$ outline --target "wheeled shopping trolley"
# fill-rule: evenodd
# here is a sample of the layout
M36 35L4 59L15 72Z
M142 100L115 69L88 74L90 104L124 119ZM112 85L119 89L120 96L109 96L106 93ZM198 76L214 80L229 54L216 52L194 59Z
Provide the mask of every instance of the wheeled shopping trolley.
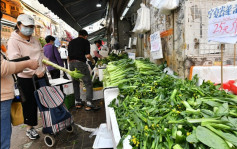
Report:
M35 76L34 75L33 80L35 91L34 93L38 107L40 111L40 115L42 119L43 124L43 128L42 132L47 135L45 135L44 140L45 144L49 147L53 147L55 143L55 140L56 134L65 129L70 133L73 132L73 120L72 116L64 104L64 95L63 93L58 87L54 86L50 86L49 82L47 77L43 77L42 79L39 79Z

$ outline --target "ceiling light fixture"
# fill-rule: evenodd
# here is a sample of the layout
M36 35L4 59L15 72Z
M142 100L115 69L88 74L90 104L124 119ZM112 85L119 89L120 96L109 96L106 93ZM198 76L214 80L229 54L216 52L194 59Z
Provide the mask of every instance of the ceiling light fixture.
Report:
M123 19L129 10L131 6L135 0L131 0L129 1L127 6L123 12L121 18L120 16L120 20L124 20Z
M102 7L101 0L99 0L99 1L96 5L96 7L99 7L97 8Z

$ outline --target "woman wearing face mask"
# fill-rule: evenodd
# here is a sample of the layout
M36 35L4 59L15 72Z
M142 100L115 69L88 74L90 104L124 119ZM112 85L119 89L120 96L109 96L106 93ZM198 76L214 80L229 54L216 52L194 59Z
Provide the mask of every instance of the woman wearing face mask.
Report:
M22 72L17 74L18 78L18 82L21 87L22 92L24 96L24 99L22 99L23 112L24 118L24 123L28 125L27 128L26 135L31 139L35 139L39 138L39 136L37 132L34 128L33 126L36 126L38 122L37 115L37 106L36 101L34 95L34 88L32 79L33 75L37 75L38 79L44 77L45 73L45 67L42 63L42 59L47 57L44 56L43 49L39 41L39 40L32 36L34 29L35 26L34 19L30 16L26 14L22 14L18 16L17 21L17 25L8 42L8 49L7 51L9 59L15 59L23 57L28 56L32 59L34 59L38 60L39 64L39 68L35 70L30 69L26 69Z

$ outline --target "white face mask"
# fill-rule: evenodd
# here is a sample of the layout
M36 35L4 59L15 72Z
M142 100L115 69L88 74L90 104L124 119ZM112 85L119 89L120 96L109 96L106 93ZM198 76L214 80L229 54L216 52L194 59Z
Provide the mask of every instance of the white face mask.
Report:
M34 28L29 27L21 26L20 32L24 35L27 36L31 36L33 34L34 30Z

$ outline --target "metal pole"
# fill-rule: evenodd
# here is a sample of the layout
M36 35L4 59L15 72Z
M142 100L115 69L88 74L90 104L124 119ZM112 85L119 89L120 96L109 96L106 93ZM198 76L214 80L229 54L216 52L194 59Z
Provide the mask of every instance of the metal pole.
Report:
M234 66L236 66L236 44L234 44Z
M224 44L221 44L221 89L223 89L223 56Z

